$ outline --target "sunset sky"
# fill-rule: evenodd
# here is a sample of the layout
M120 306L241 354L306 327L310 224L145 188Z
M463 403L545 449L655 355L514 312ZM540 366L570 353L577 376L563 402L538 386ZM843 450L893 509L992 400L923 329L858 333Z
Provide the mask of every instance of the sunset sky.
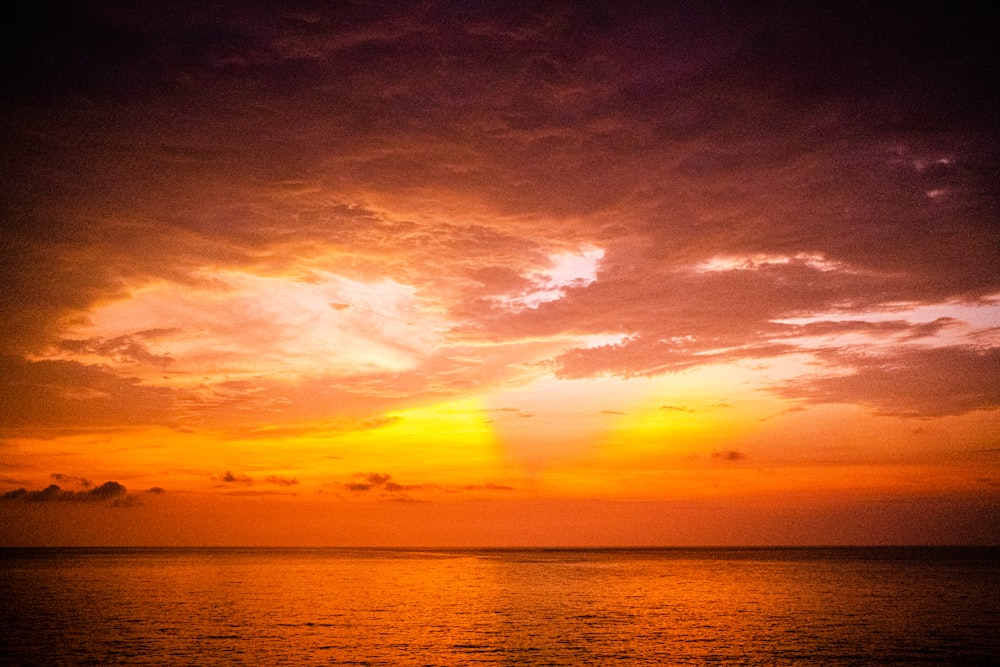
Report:
M882 3L861 13L800 3L484 3L481 2L44 3L3 23L0 275L0 546L97 544L344 545L650 545L1000 543L1000 153L995 36L986 17L951 3Z

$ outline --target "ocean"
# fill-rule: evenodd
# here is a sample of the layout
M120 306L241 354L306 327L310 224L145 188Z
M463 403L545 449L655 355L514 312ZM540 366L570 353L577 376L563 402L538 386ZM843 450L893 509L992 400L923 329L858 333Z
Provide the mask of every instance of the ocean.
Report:
M412 549L138 548L0 549L0 665L873 665L998 665L1000 656L1000 548L893 548L665 549Z

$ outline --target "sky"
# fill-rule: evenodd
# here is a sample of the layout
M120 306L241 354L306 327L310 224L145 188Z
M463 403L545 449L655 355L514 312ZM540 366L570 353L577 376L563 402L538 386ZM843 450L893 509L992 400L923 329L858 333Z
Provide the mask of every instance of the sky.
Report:
M963 3L729 3L427 2L38 3L4 19L0 114L4 159L0 188L0 545L612 546L862 544L1000 544L1000 247L997 62L990 20Z

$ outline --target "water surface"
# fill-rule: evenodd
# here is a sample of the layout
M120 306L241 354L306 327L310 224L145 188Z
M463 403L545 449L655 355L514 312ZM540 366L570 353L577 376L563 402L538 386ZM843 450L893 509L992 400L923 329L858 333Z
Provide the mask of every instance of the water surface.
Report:
M775 665L1000 664L1000 550L967 548L843 549L601 549L429 550L373 549L0 549L0 636L2 664L55 664L522 665L692 664Z

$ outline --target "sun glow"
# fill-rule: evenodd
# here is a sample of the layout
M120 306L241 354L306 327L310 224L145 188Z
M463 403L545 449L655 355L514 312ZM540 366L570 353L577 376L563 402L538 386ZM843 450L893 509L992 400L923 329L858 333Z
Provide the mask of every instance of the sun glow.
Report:
M474 484L495 480L485 478L508 467L497 444L491 423L480 399L470 398L450 402L395 411L385 414L381 419L382 425L368 430L344 434L331 438L326 445L327 451L337 458L337 466L357 472L388 469L396 477L410 480L431 477L434 482L459 482Z

